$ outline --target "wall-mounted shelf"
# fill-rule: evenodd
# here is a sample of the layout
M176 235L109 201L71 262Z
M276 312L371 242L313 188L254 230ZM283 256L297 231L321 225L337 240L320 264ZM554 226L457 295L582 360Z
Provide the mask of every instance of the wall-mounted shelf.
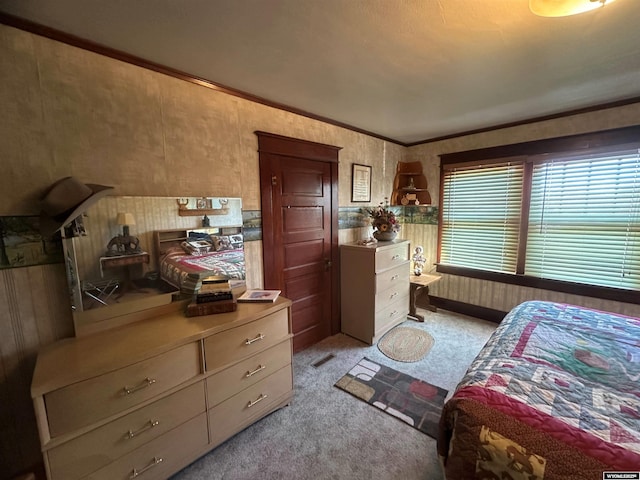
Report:
M216 215L226 215L229 211L229 209L225 207L226 208L214 209L206 209L208 208L200 209L179 209L178 212L179 216L193 216Z
M212 198L202 197L200 198L181 198L177 199L179 216L193 216L216 215L225 215L229 213L229 208L227 207L228 199L218 199L217 203L221 203L219 208L213 208L214 202ZM195 205L192 207L188 206L190 205Z
M431 198L428 189L427 181L422 171L422 164L419 162L399 162L397 165L397 171L394 180L393 190L391 198L391 205L431 205Z

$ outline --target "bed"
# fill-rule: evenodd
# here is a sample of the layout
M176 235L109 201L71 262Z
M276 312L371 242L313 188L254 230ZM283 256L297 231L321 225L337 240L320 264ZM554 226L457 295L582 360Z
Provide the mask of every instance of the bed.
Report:
M640 472L640 319L558 303L531 301L515 307L505 318L476 358L442 411L437 442L438 453L447 480L483 479L538 480L603 479L603 472Z
M233 233L190 231L183 232L174 230L165 230L156 232L159 271L162 279L177 288L184 294L194 294L198 292L204 279L245 279L245 261L242 234L237 232Z

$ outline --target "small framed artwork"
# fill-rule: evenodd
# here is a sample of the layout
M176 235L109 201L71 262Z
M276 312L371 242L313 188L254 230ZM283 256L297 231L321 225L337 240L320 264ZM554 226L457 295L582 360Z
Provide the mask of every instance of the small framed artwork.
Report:
M371 177L372 167L370 166L357 164L353 163L352 166L352 195L351 202L371 202Z

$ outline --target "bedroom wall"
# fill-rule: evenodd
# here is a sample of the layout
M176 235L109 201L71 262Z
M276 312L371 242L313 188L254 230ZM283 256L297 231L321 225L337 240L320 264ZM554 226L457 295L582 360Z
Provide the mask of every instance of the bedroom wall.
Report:
M514 127L501 129L427 144L410 147L405 161L423 161L424 170L432 173L429 177L430 192L434 203L439 201L439 155L482 148L571 135L640 124L640 103L613 108ZM569 303L640 317L640 305L616 302L569 294L445 274L441 280L430 288L430 294L447 299L507 312L516 305L527 300L537 299ZM429 231L424 233L432 241L424 240L425 244L430 244L435 249L430 252L430 260L436 261L437 235L437 226L427 226Z
M38 215L38 201L44 190L61 177L73 175L84 181L115 186L114 195L193 196L242 196L244 210L260 210L256 129L340 147L339 206L362 206L350 202L351 163L373 165L372 206L390 195L397 161L422 161L434 204L438 200L439 154L444 153L610 128L640 123L640 105L632 106L407 148L368 136L249 101L131 65L0 24L0 128L0 154L3 170L0 180L0 215ZM28 391L37 350L53 341L74 335L62 264L0 270L0 466L0 480L10 478L40 462L39 442ZM446 277L431 292L447 298L504 310L513 302L540 292L503 291L501 285L476 284L465 279ZM422 245L431 260L435 261L437 225L406 225L400 235ZM261 241L246 243L249 284L262 285ZM366 235L371 229L352 228L339 230L339 243L354 241Z
M3 170L0 180L0 216L39 214L39 197L55 180L72 174L85 182L115 186L114 195L191 196L242 197L244 210L260 210L260 195L256 130L339 146L339 206L360 205L350 203L351 163L373 166L372 205L389 196L395 168L406 149L401 146L315 120L272 108L92 53L7 26L0 25L0 103L4 108L0 120L0 154ZM0 479L7 479L41 461L29 390L36 352L43 346L73 333L63 264L0 270L0 466ZM246 243L248 284L257 287L262 285L262 246L260 240ZM360 237L360 228L340 231L340 243Z

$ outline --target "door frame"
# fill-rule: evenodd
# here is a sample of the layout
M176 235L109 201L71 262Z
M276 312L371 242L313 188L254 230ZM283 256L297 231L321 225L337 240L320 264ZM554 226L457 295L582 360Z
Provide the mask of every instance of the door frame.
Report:
M275 263L275 234L272 198L273 194L273 185L270 170L265 167L266 157L270 154L330 163L331 207L331 231L330 235L331 251L331 281L332 285L331 292L330 320L332 336L340 332L340 271L338 235L338 191L339 165L338 154L342 147L333 146L260 131L254 131L258 138L258 146L260 170L261 210L262 221L263 265L264 289L281 289L280 280Z

